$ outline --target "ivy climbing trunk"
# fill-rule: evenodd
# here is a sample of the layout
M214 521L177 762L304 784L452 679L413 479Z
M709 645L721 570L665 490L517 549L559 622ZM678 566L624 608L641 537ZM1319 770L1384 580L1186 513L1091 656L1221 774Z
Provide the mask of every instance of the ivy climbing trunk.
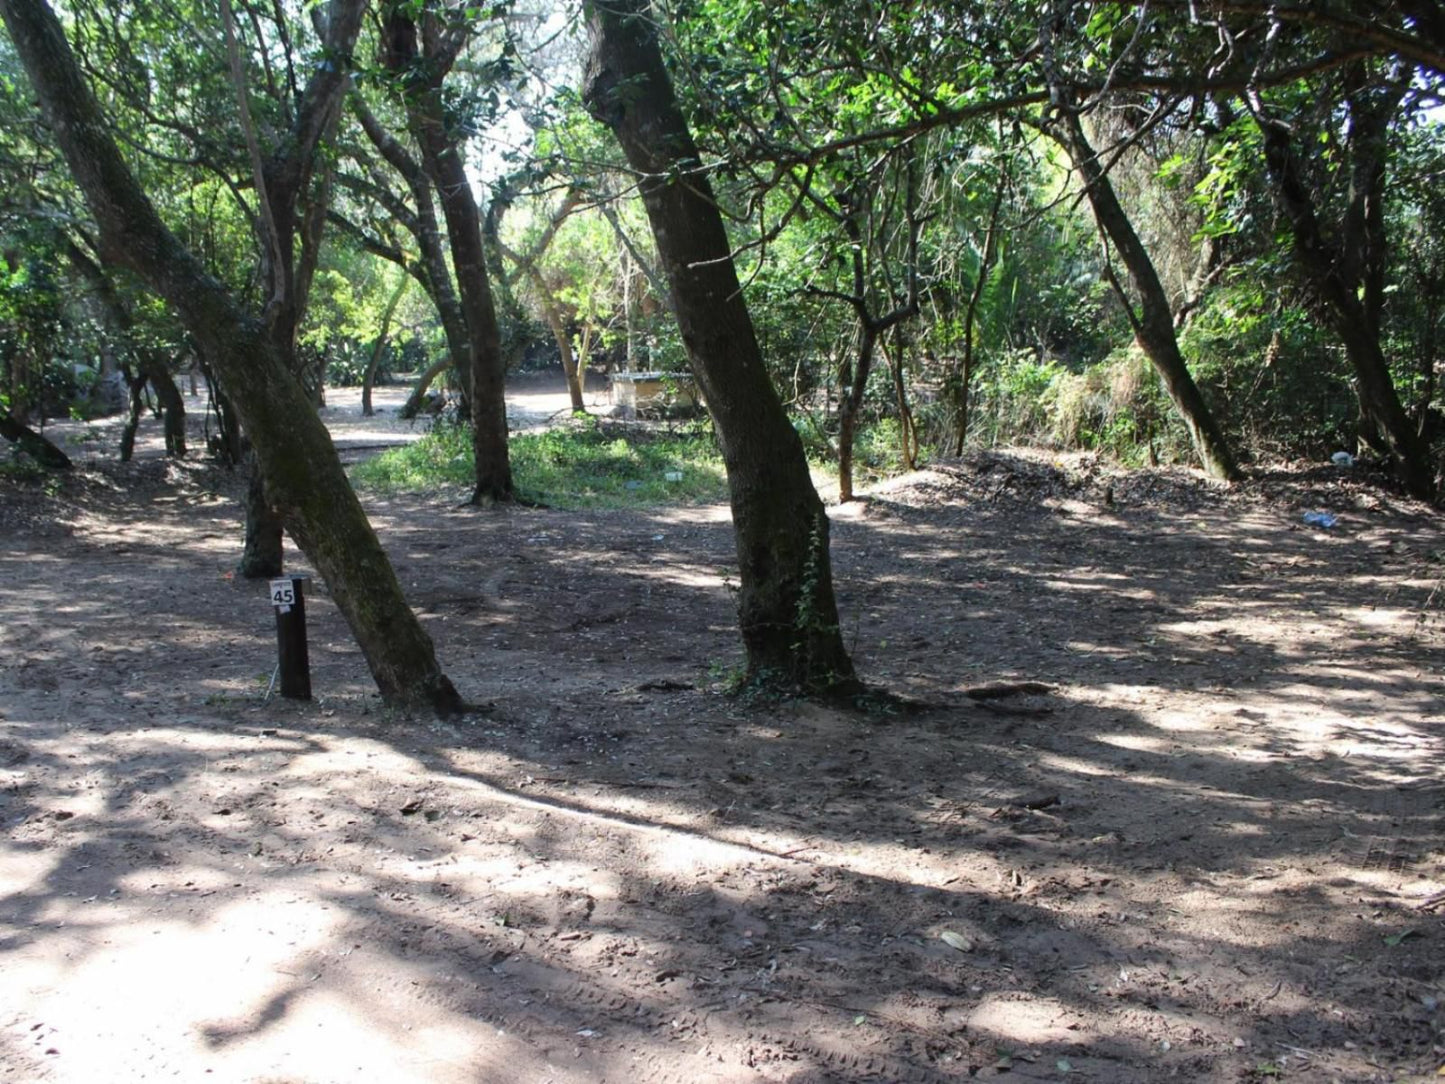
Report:
M793 685L815 694L847 693L859 686L840 631L830 568L828 518L810 478L801 441L788 419L764 365L755 331L741 292L723 223L663 62L649 4L643 0L593 0L585 5L589 39L583 97L589 111L613 131L638 179L693 374L711 412L727 470L740 574L739 615L749 674L756 681Z
M451 713L463 708L457 692L437 664L432 641L408 607L392 567L356 497L328 435L287 358L278 350L261 322L244 314L228 293L165 226L118 151L97 102L81 74L58 21L43 0L0 0L0 12L75 180L100 228L99 251L110 262L130 268L178 313L214 373L220 379L249 433L265 479L270 502L323 578L362 649L379 690L388 701Z

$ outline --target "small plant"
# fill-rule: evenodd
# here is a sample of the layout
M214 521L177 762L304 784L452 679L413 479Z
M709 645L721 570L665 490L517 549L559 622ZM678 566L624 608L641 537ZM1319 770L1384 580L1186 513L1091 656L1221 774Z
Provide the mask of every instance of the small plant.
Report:
M721 691L730 696L735 695L743 689L747 681L746 667L738 663L725 663L719 660L713 660L708 667L708 676L711 683L721 687Z

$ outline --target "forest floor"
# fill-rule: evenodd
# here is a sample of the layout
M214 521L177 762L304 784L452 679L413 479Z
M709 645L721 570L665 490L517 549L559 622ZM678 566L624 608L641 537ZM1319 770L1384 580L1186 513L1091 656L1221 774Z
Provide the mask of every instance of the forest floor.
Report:
M459 492L363 498L451 678L484 712L444 724L386 710L321 583L308 594L314 701L264 699L276 652L265 585L236 579L238 481L200 461L164 462L148 430L140 459L118 466L108 436L67 480L0 489L0 1081L449 1084L956 1081L1399 1081L1432 1078L1445 1062L1445 531L1445 520L1357 469L1278 469L1225 492L1187 471L1122 472L1091 459L1006 450L937 463L833 512L835 573L847 638L864 676L923 706L887 715L726 695L741 658L729 585L736 559L725 507L672 507L643 512L470 509ZM1046 683L1047 692L978 701L967 690L995 681ZM370 427L336 397L328 419L358 445ZM1329 530L1301 523L1311 509L1339 516ZM381 441L407 436L383 418Z

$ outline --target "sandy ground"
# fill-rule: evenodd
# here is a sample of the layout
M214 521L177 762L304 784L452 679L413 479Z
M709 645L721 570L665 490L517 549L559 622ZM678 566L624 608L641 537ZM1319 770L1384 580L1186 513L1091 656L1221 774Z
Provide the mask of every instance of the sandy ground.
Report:
M1445 849L1443 518L1350 471L1281 471L1225 494L1187 473L1120 474L1087 460L1004 451L936 465L834 513L834 555L846 633L866 677L927 706L878 716L724 695L739 657L729 585L735 566L726 508L682 507L623 513L459 508L460 493L364 499L446 667L466 696L493 709L452 724L400 717L383 707L323 585L309 599L314 701L263 700L274 661L273 619L261 585L235 580L237 480L198 463L166 464L149 432L138 462L119 467L105 433L70 432L84 468L64 483L0 487L0 1077L17 1082L677 1082L1425 1080L1445 1064ZM342 445L407 439L393 420L367 421L335 394L327 415ZM979 702L965 691L994 680L1045 682L1049 691ZM1340 515L1328 531L1300 523L1312 508ZM551 409L514 403L519 424Z

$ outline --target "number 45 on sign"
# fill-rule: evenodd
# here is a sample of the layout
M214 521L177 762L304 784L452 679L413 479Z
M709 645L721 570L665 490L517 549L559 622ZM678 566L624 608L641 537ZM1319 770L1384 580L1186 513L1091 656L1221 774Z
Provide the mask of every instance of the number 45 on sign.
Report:
M270 601L284 613L288 612L295 603L295 591L294 582L289 579L277 579L269 582Z

